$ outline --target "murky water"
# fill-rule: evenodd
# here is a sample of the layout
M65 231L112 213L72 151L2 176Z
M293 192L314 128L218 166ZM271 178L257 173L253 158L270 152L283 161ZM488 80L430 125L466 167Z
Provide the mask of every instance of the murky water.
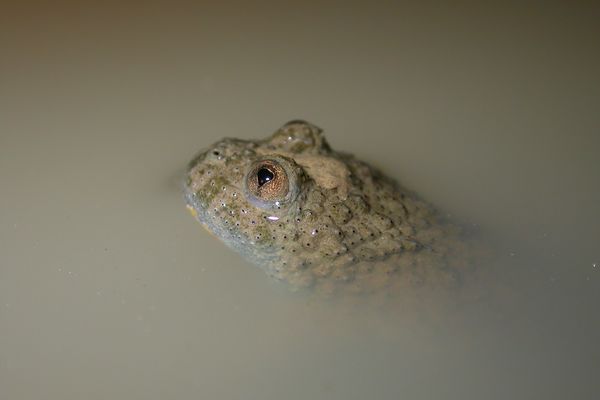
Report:
M0 18L0 399L133 399L196 398L231 399L382 398L590 399L598 397L600 362L598 302L600 285L600 204L598 8L571 3L562 7L416 5L283 4L109 5L85 6L74 3L8 5ZM185 210L178 188L179 173L195 151L225 136L261 138L292 118L305 118L323 127L332 146L367 159L466 225L476 225L496 256L485 266L497 275L479 300L444 304L425 310L410 303L393 310L356 306L350 309L287 292L202 230Z

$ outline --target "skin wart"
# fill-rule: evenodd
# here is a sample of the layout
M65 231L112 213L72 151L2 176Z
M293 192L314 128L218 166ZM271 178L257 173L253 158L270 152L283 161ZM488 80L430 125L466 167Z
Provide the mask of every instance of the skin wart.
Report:
M267 139L253 141L225 138L198 154L189 164L185 180L184 194L189 210L211 233L276 279L287 282L294 288L313 287L326 292L334 292L342 288L363 293L425 284L456 285L468 264L458 228L442 221L431 207L372 167L352 156L332 150L319 128L305 121L289 121Z

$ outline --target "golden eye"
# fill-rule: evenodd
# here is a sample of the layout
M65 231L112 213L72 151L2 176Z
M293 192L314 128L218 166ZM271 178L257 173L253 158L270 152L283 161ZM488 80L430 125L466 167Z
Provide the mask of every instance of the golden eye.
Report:
M262 160L254 165L250 170L246 178L246 188L251 196L264 202L273 203L283 201L286 197L289 191L289 181L288 176L284 168L276 160Z

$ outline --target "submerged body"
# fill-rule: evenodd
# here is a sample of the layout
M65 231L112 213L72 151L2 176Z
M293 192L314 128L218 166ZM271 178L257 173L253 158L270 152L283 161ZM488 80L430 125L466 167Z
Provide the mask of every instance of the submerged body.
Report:
M225 139L205 150L190 162L185 181L185 198L191 212L207 229L245 257L262 268L270 275L298 287L314 286L329 291L342 287L363 292L424 283L447 286L458 280L466 264L462 243L454 226L441 222L432 208L367 164L350 155L332 151L318 127L304 121L291 121L279 129L268 139L257 141Z

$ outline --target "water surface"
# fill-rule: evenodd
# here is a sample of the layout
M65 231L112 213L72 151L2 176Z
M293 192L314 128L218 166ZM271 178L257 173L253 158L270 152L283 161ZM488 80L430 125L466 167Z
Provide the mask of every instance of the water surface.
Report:
M351 399L377 398L596 399L600 361L598 305L600 284L599 110L598 8L573 3L563 6L464 6L379 3L367 6L343 4L164 4L87 6L68 2L50 4L8 4L0 17L0 320L0 399L328 398ZM267 136L287 120L303 117L324 128L332 147L355 154L377 166L465 225L476 225L496 256L485 267L497 273L479 301L442 304L434 312L407 304L393 311L364 307L345 309L287 292L203 231L186 212L177 184L182 169L197 150L227 135L247 139Z

